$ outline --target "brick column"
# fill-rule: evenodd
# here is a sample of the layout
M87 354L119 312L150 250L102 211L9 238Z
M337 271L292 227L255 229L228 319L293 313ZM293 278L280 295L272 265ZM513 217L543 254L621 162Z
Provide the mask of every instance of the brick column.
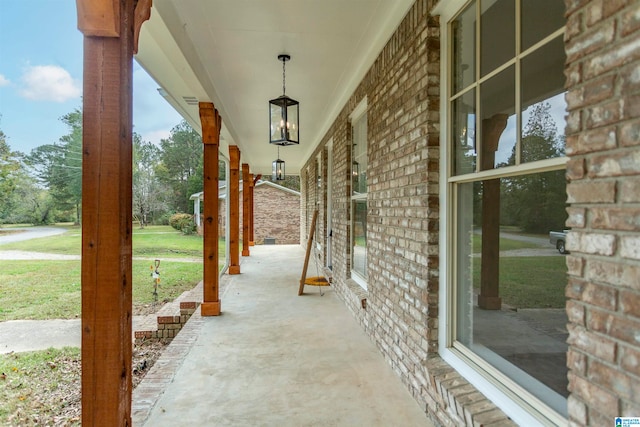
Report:
M569 425L598 426L610 424L616 416L636 416L640 411L640 402L637 386L640 370L640 213L640 48L639 1L567 1L567 27L565 33L567 105L566 140L569 216L565 225L572 228L567 236L566 247L571 253L567 256L568 282L566 289L569 338L567 360L570 395L568 399Z
M230 264L228 269L229 275L240 274L239 249L239 179L240 157L240 149L236 146L229 146L230 164L230 175L228 185L228 191L227 198L229 205L229 236Z
M216 316L220 314L219 285L218 208L219 146L219 139L222 121L220 116L212 103L200 102L199 106L202 131L202 138L204 146L204 215L203 233L204 237L203 250L203 302L201 306L201 316Z
M77 0L78 26L84 37L83 118L83 166L82 170L83 206L81 279L82 289L82 368L81 391L83 425L131 426L132 358L132 102L132 60L140 27L150 14L150 1L118 0Z

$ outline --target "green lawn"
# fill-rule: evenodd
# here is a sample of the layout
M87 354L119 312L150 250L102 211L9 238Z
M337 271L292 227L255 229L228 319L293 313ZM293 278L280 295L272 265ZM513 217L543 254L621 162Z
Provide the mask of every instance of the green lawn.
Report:
M184 235L169 226L151 226L141 229L134 224L133 231L133 256L161 258L197 258L202 256L203 238L197 235ZM65 227L68 231L61 235L11 243L0 246L0 250L12 250L31 251L71 255L81 253L81 230L80 226ZM221 256L225 256L223 250Z
M80 316L80 261L0 261L0 321L22 319L72 318ZM160 259L160 283L158 291L158 301L173 300L183 292L192 288L202 279L202 263L186 262L175 262L170 259L191 258L202 258L203 238L194 234L186 236L168 226L150 226L142 230L134 225L133 232L133 256L149 260L133 260L133 307L153 302L153 281L150 268L154 259ZM0 246L0 250L18 250L70 255L79 255L81 248L81 230L79 226L64 226L69 230L61 235L13 243ZM225 243L222 239L219 243L220 259L222 264L225 254Z
M39 319L60 318L65 319L79 317L81 312L80 261L0 261L0 321L20 319ZM160 264L160 284L158 290L158 301L173 300L183 292L193 288L202 278L202 264L198 263L165 261ZM153 261L134 260L132 280L133 286L133 302L134 306L153 302L153 280L150 275L150 267Z
M519 241L506 238L500 238L499 248L500 251L504 251L520 249L536 248L540 248L540 245L535 244L535 243ZM481 253L481 235L474 234L472 238L473 240L473 253Z
M566 258L561 256L551 256L547 257L501 257L499 271L500 295L504 303L516 308L564 308L566 304L565 293L567 278ZM480 288L480 262L473 262L474 288Z

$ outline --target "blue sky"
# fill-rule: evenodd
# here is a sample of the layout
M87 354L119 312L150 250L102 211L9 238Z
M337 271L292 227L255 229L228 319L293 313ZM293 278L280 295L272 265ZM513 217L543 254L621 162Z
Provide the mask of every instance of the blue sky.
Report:
M68 133L68 128L60 121L61 117L77 108L81 110L83 36L77 29L76 1L70 0L0 0L0 128L4 133L12 150L28 153L37 146L57 142L60 137ZM181 118L157 92L158 86L134 60L134 89L133 112L134 131L142 135L143 140L158 143L160 139L168 137L170 129L179 123Z

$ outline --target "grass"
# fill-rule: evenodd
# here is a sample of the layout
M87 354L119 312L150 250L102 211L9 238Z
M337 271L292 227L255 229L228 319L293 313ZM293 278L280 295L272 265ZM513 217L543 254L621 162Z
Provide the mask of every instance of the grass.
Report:
M79 317L81 310L80 261L0 261L0 321L23 319L49 319L54 318L67 319ZM160 264L160 284L158 288L158 301L173 300L183 292L193 288L202 278L202 264L194 263L165 261ZM132 269L133 297L133 307L153 302L153 280L150 275L151 261L134 260Z
M193 235L184 235L169 226L151 226L141 229L134 224L132 246L133 244L133 256L159 258L198 258L202 256L203 240L201 236ZM13 250L43 252L56 254L79 255L81 251L81 226L68 226L66 233L57 236L34 239L2 245L1 250ZM225 253L223 249L221 256Z
M150 226L144 229L134 228L133 239L133 255L136 256L171 257L179 258L184 257L198 258L202 257L203 245L203 237L196 235L184 235L168 226Z
M566 304L565 291L567 270L565 257L555 256L551 257L501 257L499 270L500 280L500 295L504 304L517 308L564 308ZM473 262L474 288L480 288L480 262Z
M81 291L80 286L80 261L0 261L0 321L22 319L74 318L80 316ZM193 258L202 258L203 239L199 236L186 236L168 226L150 226L144 229L140 229L134 225L133 244L133 256L147 260L134 259L132 267L133 299L134 307L153 302L153 284L150 267L155 259L160 259L160 284L158 290L158 301L173 300L183 292L192 288L202 279L202 264L189 262L174 262L170 259ZM68 231L60 235L2 245L0 250L17 250L69 255L79 255L81 248L81 230L79 226L68 226ZM225 241L220 239L219 245L220 259L224 261L225 251Z
M54 425L58 415L65 412L65 408L80 398L79 388L80 354L80 348L66 348L62 349L51 349L44 351L0 355L0 372L4 376L0 380L0 425ZM79 418L69 420L74 425L79 425Z
M499 248L500 251L504 251L520 249L540 248L540 245L535 243L519 241L506 238L500 238ZM481 253L481 248L482 236L480 235L474 234L472 238L473 248L473 253Z

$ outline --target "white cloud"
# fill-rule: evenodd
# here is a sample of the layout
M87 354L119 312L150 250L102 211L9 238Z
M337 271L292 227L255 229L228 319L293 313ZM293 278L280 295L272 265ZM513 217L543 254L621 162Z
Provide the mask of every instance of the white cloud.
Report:
M158 130L146 132L142 133L141 136L143 141L147 141L159 146L161 139L168 139L170 136L170 128L165 130Z
M0 74L0 87L9 85L10 82L4 75Z
M68 71L58 66L52 65L45 65L43 66L32 66L28 67L22 76L22 81L24 85L20 92L23 97L30 99L37 100L61 102L80 97L82 93L82 90L79 83L71 77Z

